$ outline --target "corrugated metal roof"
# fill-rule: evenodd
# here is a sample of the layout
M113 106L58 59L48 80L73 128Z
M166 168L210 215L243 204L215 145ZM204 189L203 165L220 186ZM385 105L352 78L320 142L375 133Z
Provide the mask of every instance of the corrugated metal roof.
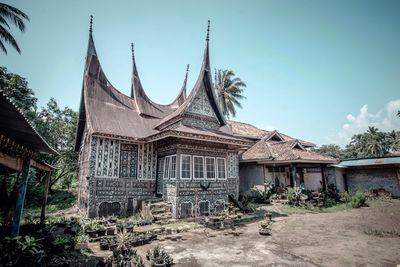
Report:
M400 164L400 156L398 157L391 157L373 158L359 159L349 160L345 160L341 161L338 165L338 167L347 167L366 166L386 165L393 164Z

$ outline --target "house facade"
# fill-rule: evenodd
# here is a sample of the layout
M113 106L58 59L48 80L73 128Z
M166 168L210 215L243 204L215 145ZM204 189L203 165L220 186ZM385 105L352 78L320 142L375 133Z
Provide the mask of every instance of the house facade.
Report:
M361 191L365 192L371 190L378 190L382 189L390 193L393 197L400 198L400 156L390 156L386 157L370 158L344 160L334 165L335 169L335 177L339 191L348 191L350 192Z
M125 95L112 86L103 71L95 48L91 26L83 80L75 151L79 151L79 189L78 200L80 209L91 217L104 216L113 214L126 215L134 212L142 200L150 198L159 197L172 204L172 211L175 218L209 214L222 211L229 197L238 198L239 190L239 151L249 146L249 142L233 135L218 106L212 83L209 59L209 34L208 30L201 69L196 82L190 94L186 95L187 72L180 93L170 105L161 105L154 102L147 97L140 81L132 44L132 75L131 96Z
M232 131L235 136L252 141L252 146L239 154L240 163L240 193L244 193L249 190L254 186L266 183L270 183L277 187L286 187L301 186L307 190L317 191L331 183L336 184L333 168L327 166L337 162L335 158L324 156L310 150L316 145L310 142L296 139L292 137L276 131L267 131L256 127L251 124L231 121L229 122Z
M125 95L112 86L103 71L95 48L91 24L85 65L75 149L79 154L79 186L78 201L80 209L91 217L112 215L131 215L140 205L142 200L158 197L171 204L173 216L179 218L217 213L222 212L230 198L238 199L239 193L249 189L252 185L261 184L269 180L282 186L296 184L297 178L290 184L287 173L298 175L304 166L320 167L320 163L332 162L332 158L320 158L305 148L312 146L309 142L300 141L276 132L268 132L247 124L225 120L220 110L212 83L209 54L209 28L208 28L202 64L197 80L189 95L186 94L188 68L181 89L173 102L167 105L162 105L154 102L147 96L140 80L132 44L132 72L130 96ZM284 159L276 158L277 150ZM269 146L274 147L275 152L271 153ZM295 152L295 162L290 157ZM286 154L281 151L294 151ZM299 184L303 176L299 176Z

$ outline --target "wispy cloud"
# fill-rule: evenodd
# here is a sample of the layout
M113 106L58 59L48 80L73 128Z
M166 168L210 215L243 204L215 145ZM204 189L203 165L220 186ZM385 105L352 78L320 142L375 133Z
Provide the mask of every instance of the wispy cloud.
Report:
M264 130L271 131L276 130L276 127L272 125L265 125L260 128Z
M347 121L342 127L335 135L326 137L326 143L334 143L339 145L343 147L350 142L352 135L362 133L367 130L369 126L376 126L379 130L384 131L400 130L400 119L397 115L397 111L400 110L400 99L396 99L388 102L385 107L380 110L375 114L369 112L367 104L363 105L359 111L359 113L355 115L349 113L346 117Z

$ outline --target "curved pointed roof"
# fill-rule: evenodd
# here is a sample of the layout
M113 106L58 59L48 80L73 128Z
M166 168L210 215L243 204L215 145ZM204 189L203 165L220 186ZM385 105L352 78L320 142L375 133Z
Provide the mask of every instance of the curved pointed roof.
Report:
M158 131L153 129L157 122L173 112L186 100L186 94L187 72L182 88L176 99L170 105L161 105L151 101L144 91L140 81L135 60L132 46L132 57L133 63L132 76L131 97L122 93L112 86L105 74L101 66L95 47L92 31L92 16L91 21L82 88L76 141L74 150L78 151L81 144L86 125L90 133L97 133L124 136L135 138L144 138L150 135L158 133Z
M206 45L204 51L202 66L197 80L191 92L183 104L176 110L174 112L163 119L156 125L156 128L160 128L177 118L182 116L193 101L198 92L203 88L204 88L209 100L211 105L220 124L222 126L226 124L225 119L219 107L217 97L215 93L213 88L210 68L209 49L209 25L208 25L206 41Z
M161 119L170 114L182 104L186 99L186 77L185 80L184 85L181 90L176 99L172 103L165 105L160 104L156 103L149 98L145 92L141 83L138 72L134 55L133 44L132 45L132 59L133 61L131 91L131 98L133 98L136 104L137 111L142 115Z

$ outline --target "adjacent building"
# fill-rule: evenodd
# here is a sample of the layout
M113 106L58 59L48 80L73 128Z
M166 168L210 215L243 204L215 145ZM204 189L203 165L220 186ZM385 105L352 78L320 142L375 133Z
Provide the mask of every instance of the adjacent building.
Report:
M335 177L338 188L341 191L347 191L354 192L359 190L362 191L367 191L375 189L383 189L388 192L389 192L395 197L400 197L400 156L393 156L389 157L368 158L360 159L354 159L344 160L334 166L335 168Z

